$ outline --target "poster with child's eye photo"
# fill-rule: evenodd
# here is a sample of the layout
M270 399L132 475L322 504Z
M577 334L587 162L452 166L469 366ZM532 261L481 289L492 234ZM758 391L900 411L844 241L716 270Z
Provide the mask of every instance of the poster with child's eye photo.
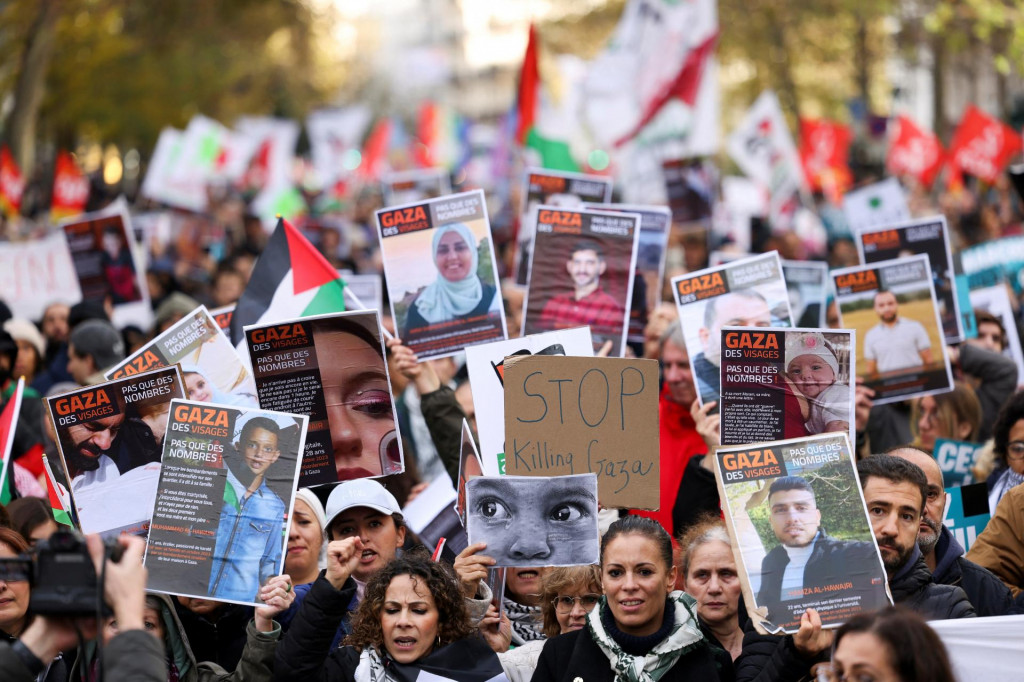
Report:
M597 474L587 474L546 477L517 476L479 477L467 481L467 530L469 543L486 542L488 555L494 558L497 566L531 567L562 566L597 563L599 558L599 535L597 521Z

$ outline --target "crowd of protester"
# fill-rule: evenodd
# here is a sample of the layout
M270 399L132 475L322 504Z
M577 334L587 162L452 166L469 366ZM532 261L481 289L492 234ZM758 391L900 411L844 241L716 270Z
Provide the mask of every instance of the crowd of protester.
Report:
M946 349L958 379L954 391L876 407L869 389L858 388L856 414L858 470L895 606L854 617L838 630L824 629L813 608L804 613L796 635L762 635L750 623L711 465L719 431L718 417L698 405L693 373L674 307L668 295L650 315L645 339L630 352L661 362L659 511L604 514L599 566L508 569L500 616L486 579L493 562L483 544L469 545L451 565L432 560L401 511L439 473L457 484L462 418L473 418L472 390L460 359L421 362L398 338L388 343L388 362L407 456L405 474L298 492L288 534L285 571L261 589L266 606L256 608L192 598L146 595L141 540L122 538L124 558L106 566L105 596L113 615L98 623L32 615L28 582L0 579L0 678L19 680L414 680L419 670L451 679L483 682L501 674L517 681L796 680L815 673L821 679L954 680L943 645L925 620L1017 614L1024 608L1024 395L1018 392L1016 365L1002 355L1008 332L997 318L978 312L979 337ZM20 376L27 384L11 452L12 502L0 511L0 558L20 555L58 530L45 494L42 454L60 460L42 397L102 381L102 372L202 303L214 308L236 302L266 241L264 226L246 212L243 197L228 195L213 198L209 215L167 214L175 227L169 240L141 231L154 328L114 327L109 303L52 301L37 320L15 318L0 304L0 399L8 401ZM974 476L988 482L992 520L967 553L942 522L946 495L931 449L939 438L988 443ZM955 249L1021 231L1020 204L1006 183L981 191L933 194L908 181L909 204L916 215L945 212ZM307 232L333 266L359 273L381 272L373 215L380 199L368 189L354 197L346 211L308 220ZM789 259L822 258L835 267L856 264L856 252L838 211L822 211L830 239L827 253L815 254L791 234L775 235L762 244ZM666 277L704 265L710 244L672 236ZM495 215L494 233L505 273L512 263L512 210ZM518 332L523 293L509 284L501 288L511 336ZM8 235L36 236L44 229L27 221L5 224ZM98 570L103 565L103 551L94 537L89 546ZM102 640L102 654L86 639Z

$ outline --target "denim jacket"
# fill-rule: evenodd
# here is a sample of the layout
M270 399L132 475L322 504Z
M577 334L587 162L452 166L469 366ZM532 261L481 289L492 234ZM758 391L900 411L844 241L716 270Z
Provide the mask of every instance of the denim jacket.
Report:
M238 507L225 500L221 511L210 579L209 594L211 598L248 602L256 601L260 586L279 573L283 547L285 506L281 499L269 489L265 481L246 499L246 487L227 468L227 485L233 488Z

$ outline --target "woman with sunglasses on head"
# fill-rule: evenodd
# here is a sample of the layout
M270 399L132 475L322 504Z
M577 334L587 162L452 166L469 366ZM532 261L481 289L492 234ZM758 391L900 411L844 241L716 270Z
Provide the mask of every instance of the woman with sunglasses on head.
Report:
M682 592L673 591L677 570L673 563L671 538L657 522L642 517L628 516L614 522L601 541L601 571L604 599L587 615L587 627L548 640L540 656L532 682L569 682L581 678L589 682L673 682L685 680L695 682L715 682L733 679L730 656L706 638L699 625L694 598Z

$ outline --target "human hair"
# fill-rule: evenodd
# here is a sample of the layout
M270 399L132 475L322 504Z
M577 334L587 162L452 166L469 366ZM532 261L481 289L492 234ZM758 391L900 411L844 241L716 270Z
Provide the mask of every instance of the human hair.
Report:
M553 601L561 592L576 589L582 587L593 588L594 593L601 594L601 582L600 569L594 564L552 568L543 578L541 597L541 611L544 635L549 638L557 636L562 632L557 620L555 607Z
M29 496L16 499L7 505L7 511L10 516L10 527L19 533L27 542L31 542L31 534L34 529L54 519L48 502L38 497Z
M351 633L343 643L362 649L370 646L382 649L384 642L381 615L386 598L386 592L393 579L405 575L410 576L417 590L422 583L429 590L438 611L438 646L444 646L452 642L469 636L472 632L461 586L446 563L432 561L425 549L420 548L409 552L391 562L372 577L366 587L365 595L353 616Z
M704 329L711 329L718 317L717 305L725 298L729 296L734 296L750 300L759 300L767 305L768 301L761 293L754 289L738 289L722 296L709 300L704 309Z
M887 294L893 295L896 299L898 304L898 298L894 292L887 288L882 287L878 289L875 293L872 299L873 306L879 296Z
M569 256L581 251L589 250L594 252L599 260L605 260L604 250L598 240L583 238L575 242Z
M673 565L673 551L671 538L665 529L657 522L649 518L633 515L628 515L612 523L610 527L601 540L600 554L601 564L604 565L605 556L608 545L620 535L638 535L651 540L656 544L666 571L670 571Z
M981 324L989 324L996 325L999 330L999 341L1001 350L1005 349L1007 345L1007 336L1005 327L1001 319L986 310L980 309L975 309L974 313L976 321L976 327L980 328Z
M267 431L275 435L280 442L280 428L276 422L271 419L264 417L254 417L246 422L242 428L239 441L243 448L245 447L245 442L255 429L259 428Z
M333 318L322 322L315 321L311 323L314 344L316 344L318 336L334 333L350 333L366 343L380 356L385 357L380 340L365 326L356 321L342 318Z
M833 658L843 638L852 633L865 633L874 635L883 645L889 665L903 682L956 682L947 651L940 638L918 614L903 607L888 607L882 610L858 614L850 619L837 630L832 650Z
M0 527L0 545L5 545L9 549L16 554L23 554L27 552L30 546L27 540L18 532L12 528L8 527Z
M810 484L805 478L798 476L784 476L775 479L770 486L768 496L769 500L774 493L792 490L801 490L809 493L816 499L815 492Z
M689 566L693 555L698 548L713 541L720 541L731 547L732 545L730 537L724 523L718 516L708 513L701 516L696 523L689 528L679 539L682 555L681 568L684 579L688 576Z
M676 320L669 324L661 334L658 341L659 357L664 349L665 343L670 343L683 351L687 350L681 324Z
M977 439L982 419L982 408L973 388L964 382L955 381L953 391L928 396L936 402L936 418L941 436L959 440L958 425L968 423L972 429L965 440L972 441ZM911 410L911 427L915 442L919 441L918 423L922 415L921 404L923 396L912 401Z
M863 490L871 476L882 478L896 484L907 482L911 483L917 487L921 495L921 504L919 509L923 510L925 502L928 496L928 486L926 476L920 467L905 459L887 454L875 454L860 460L857 464L857 470Z
M1010 431L1016 423L1024 418L1024 390L1010 397L1000 410L992 429L994 447L993 451L996 457L1002 464L1006 465Z

